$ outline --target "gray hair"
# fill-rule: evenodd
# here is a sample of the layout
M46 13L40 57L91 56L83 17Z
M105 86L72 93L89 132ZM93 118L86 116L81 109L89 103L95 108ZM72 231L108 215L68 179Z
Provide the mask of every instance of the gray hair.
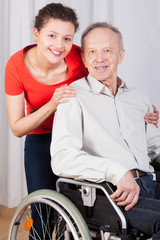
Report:
M119 29L115 27L110 24L109 24L105 22L98 22L94 23L88 26L84 32L83 33L81 39L81 50L83 54L84 48L84 42L86 37L89 32L96 28L106 28L111 30L116 33L118 38L119 44L120 49L123 49L123 40L121 32L118 30Z

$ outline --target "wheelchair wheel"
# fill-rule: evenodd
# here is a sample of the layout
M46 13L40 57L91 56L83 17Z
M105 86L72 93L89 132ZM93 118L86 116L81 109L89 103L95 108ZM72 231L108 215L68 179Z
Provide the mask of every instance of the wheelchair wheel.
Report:
M28 195L21 203L18 207L14 215L10 224L9 232L8 236L8 240L26 240L30 239L39 240L92 240L90 235L89 230L82 216L78 210L71 201L61 194L55 191L49 190L38 190ZM41 230L41 236L39 236L39 230L34 227L34 223L31 212L33 208L36 212L39 219L39 227ZM43 218L44 210L45 208L45 217L46 215L45 222ZM51 230L50 218L52 221L52 228Z

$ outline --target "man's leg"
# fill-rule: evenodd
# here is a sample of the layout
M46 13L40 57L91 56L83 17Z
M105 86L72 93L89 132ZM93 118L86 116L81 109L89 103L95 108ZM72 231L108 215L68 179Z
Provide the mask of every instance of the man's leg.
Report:
M129 211L125 211L131 225L135 228L141 231L150 235L152 235L152 239L155 240L160 239L160 184L158 184L152 180L152 176L151 175L140 178L136 180L139 185L141 190L140 191L140 195L138 203Z
M126 212L126 214L130 223L134 228L139 230L150 235L152 235L152 239L156 240L159 239L160 239L160 200L152 199L150 198L140 197L138 202L135 207L134 207L129 211Z

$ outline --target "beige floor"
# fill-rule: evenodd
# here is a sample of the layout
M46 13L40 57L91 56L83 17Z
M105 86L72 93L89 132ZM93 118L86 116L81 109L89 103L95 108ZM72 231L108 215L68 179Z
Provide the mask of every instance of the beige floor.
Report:
M7 240L7 236L9 225L10 222L13 214L15 210L16 209L10 209L1 205L0 206L0 240Z

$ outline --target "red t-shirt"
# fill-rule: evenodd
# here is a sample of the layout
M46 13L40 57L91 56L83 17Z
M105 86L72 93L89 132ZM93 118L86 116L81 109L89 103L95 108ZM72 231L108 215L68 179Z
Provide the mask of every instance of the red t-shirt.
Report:
M6 66L5 75L5 90L6 94L11 95L18 95L24 92L26 101L27 109L27 115L32 113L32 111L36 110L48 102L51 98L56 88L61 86L65 84L69 84L76 80L77 80L87 75L87 71L82 61L80 54L80 47L74 45L69 53L65 58L68 68L69 75L67 80L58 84L52 85L46 85L37 81L30 73L27 68L24 62L23 55L24 51L36 45L30 45L19 51L12 56L9 60ZM32 134L39 134L50 133L52 130L53 117L54 115L53 113L42 125L35 130L29 133Z

